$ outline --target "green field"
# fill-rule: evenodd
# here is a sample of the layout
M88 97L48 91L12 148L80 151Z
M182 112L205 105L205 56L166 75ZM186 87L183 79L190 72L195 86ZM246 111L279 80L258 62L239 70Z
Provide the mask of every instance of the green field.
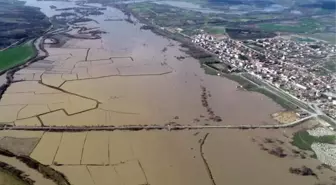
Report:
M0 185L26 185L28 184L19 179L13 176L6 172L0 170Z
M293 139L292 144L299 148L303 150L308 150L312 151L311 145L316 142L321 143L335 144L336 136L334 135L329 135L317 137L316 136L312 136L306 131L300 131L296 133L295 132Z
M293 37L291 38L295 41L304 42L315 42L315 40L308 37L303 37L305 38L299 37Z
M8 69L17 65L24 63L24 62L35 54L35 52L31 42L28 42L28 43L18 46L14 48L10 48L6 50L2 51L0 51L0 72Z
M311 34L307 35L310 36L310 37L318 39L323 40L332 44L336 44L336 38L334 33L313 33L315 34Z
M275 23L263 23L258 25L260 29L264 30L265 31L275 31L282 32L301 33L311 33L316 31L320 29L321 28L321 24L317 21L313 19L301 19L301 20L296 23L298 24L293 24L289 25L285 23L283 24L279 23L273 24Z
M328 61L323 64L323 66L333 72L336 72L336 58L334 57L332 58Z
M207 26L203 28L205 31L211 34L223 34L227 31L225 31L225 27L219 27L211 26L213 27L209 26Z

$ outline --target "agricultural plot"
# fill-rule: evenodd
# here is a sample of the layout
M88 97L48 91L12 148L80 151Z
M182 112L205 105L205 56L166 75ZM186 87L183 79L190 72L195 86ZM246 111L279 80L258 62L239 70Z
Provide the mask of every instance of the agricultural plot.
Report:
M31 154L30 157L34 159L39 161L41 163L46 165L50 165L52 164L56 153L59 147L62 138L62 134L64 133L54 133L49 132L45 133L38 144L34 150Z
M296 146L301 149L306 150L310 150L312 151L311 145L314 143L321 143L334 144L336 140L336 136L335 135L331 135L319 136L320 137L310 135L307 131L301 131L299 132L298 132L294 135L292 144Z
M117 165L115 168L117 173L120 177L124 185L131 185L148 184L147 180L145 176L145 172L143 171L142 170L140 162L136 160L133 160L120 165Z
M123 185L120 178L117 173L114 166L88 166L87 169L89 170L95 185L112 185L110 184L117 185Z
M288 32L295 33L310 33L315 32L321 29L321 25L317 20L313 19L302 19L297 22L286 23L286 22L281 23L277 24L269 23L265 23L259 24L259 28L263 30L270 31Z
M29 155L35 147L38 142L39 142L39 138L23 138L9 137L5 137L0 140L0 148L7 150L17 155Z
M109 151L109 146L108 141L109 143L109 137L108 139L109 133L107 132L88 132L85 142L83 150L83 154L81 160L81 164L87 164L104 165L109 164L109 155L108 157Z
M35 117L31 117L33 118L21 119L23 120L17 120L13 123L15 123L15 125L22 126L41 126L41 124L39 120Z
M81 158L82 156L84 143L87 135L86 131L81 133L63 133L62 139L59 147L56 153L54 163L61 164L80 164Z
M67 177L72 185L96 185L92 178L91 177L90 173L87 168L87 167L83 165L84 166L53 166L54 169L61 172L61 173L66 174Z
M26 42L28 43L19 46L2 51L0 51L0 72L7 70L10 68L20 64L23 64L27 60L32 57L35 53L34 49L32 45L32 42Z
M0 133L0 138L7 137L24 138L41 138L44 132L40 131L24 131L8 130L2 130Z
M110 163L111 165L116 164L117 164L131 160L135 158L133 149L132 144L132 133L127 132L115 131L117 132L109 133L109 155Z

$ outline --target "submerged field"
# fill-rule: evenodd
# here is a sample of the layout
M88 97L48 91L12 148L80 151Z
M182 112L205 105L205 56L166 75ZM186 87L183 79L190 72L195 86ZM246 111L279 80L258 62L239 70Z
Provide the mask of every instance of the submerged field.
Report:
M239 130L210 130L188 131L143 131L85 132L78 134L87 137L78 138L75 132L76 142L69 142L68 138L63 138L61 142L55 142L43 137L31 156L38 161L44 160L43 151L47 151L52 145L64 151L53 151L56 160L62 155L62 160L50 165L57 170L64 173L72 184L91 185L107 185L111 183L131 185L145 184L178 185L211 185L212 181L207 170L209 169L216 184L251 184L266 185L270 184L281 185L285 183L301 185L322 182L329 182L329 177L333 175L333 171L322 169L316 170L320 163L315 159L310 159L309 153L299 152L289 144L291 134L296 129L272 130L262 130L258 129L245 131ZM308 166L317 174L318 179L312 176L302 176L291 174L288 168L295 167ZM284 156L280 157L273 153L276 149L280 147ZM72 147L83 152L74 156ZM96 152L92 146L99 146ZM250 166L255 169L251 172ZM268 162L273 161L271 166Z
M77 126L94 125L139 125L176 123L184 125L202 125L207 124L240 125L244 124L256 125L277 123L270 117L273 113L281 111L282 107L262 94L252 92L240 91L237 83L226 78L208 75L200 66L199 62L181 51L181 48L177 42L160 37L148 31L140 30L140 26L135 26L125 22L108 22L112 25L101 22L100 26L111 31L100 39L92 40L69 39L62 48L45 48L50 55L44 60L38 61L15 73L14 79L20 81L11 85L4 94L0 103L0 110L7 113L0 116L0 122L19 125ZM178 60L177 56L185 56L183 60ZM255 109L256 105L260 109Z
M273 129L239 129L161 130L87 131L70 130L68 126L89 128L84 126L119 126L152 125L168 126L177 124L199 126L234 125L272 125L277 123L271 116L273 113L283 111L283 107L266 96L257 92L240 90L238 83L227 78L207 74L197 60L188 55L178 42L156 35L150 31L141 29L141 25L122 21L104 21L107 17L123 20L127 18L121 11L108 7L104 15L94 16L94 21L81 24L88 29L98 27L107 32L98 39L85 40L68 37L61 34L56 35L67 41L62 45L44 44L49 55L43 60L37 61L14 74L15 82L8 87L2 96L0 103L0 122L16 126L31 126L35 128L58 127L66 128L68 132L52 132L16 131L10 130L0 131L0 146L7 147L11 152L23 153L33 159L64 174L72 185L186 185L241 184L276 185L291 184L302 185L331 182L334 173L328 169L317 169L321 162L310 158L309 151L302 151L290 144L292 134L299 128ZM291 173L290 168L300 168L306 166L313 171L315 175L305 176ZM43 176L37 176L42 185L54 184L49 182L43 183ZM49 1L40 1L36 4L45 4L49 10ZM244 83L247 77L239 76ZM73 28L72 33L76 33L77 28ZM20 168L28 168L20 163ZM25 149L21 143L27 143Z

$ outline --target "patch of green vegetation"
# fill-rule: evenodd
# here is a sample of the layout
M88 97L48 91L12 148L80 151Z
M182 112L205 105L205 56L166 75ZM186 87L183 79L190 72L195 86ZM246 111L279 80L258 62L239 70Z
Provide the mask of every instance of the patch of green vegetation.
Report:
M308 37L303 38L301 37L292 37L293 40L301 42L315 42L315 40Z
M215 27L207 26L203 28L204 30L205 31L211 34L224 34L225 32L225 28L223 27Z
M316 33L312 34L308 34L309 37L310 35L310 37L322 40L332 44L336 44L336 38L334 33Z
M327 70L321 67L319 67L318 70L314 71L315 74L319 76L326 76L330 74L331 73Z
M323 143L334 144L336 139L336 136L334 135L327 135L318 137L310 135L307 131L300 131L294 134L292 144L297 147L303 150L308 150L313 151L311 147L312 144L315 143Z
M213 63L218 62L218 59L214 57L203 57L205 58L200 58L199 60L201 64Z
M334 72L336 72L336 60L334 59L332 59L328 61L323 64L324 67Z
M0 72L3 71L7 70L10 68L23 63L35 54L35 51L33 47L31 42L28 42L28 43L18 46L14 48L10 48L6 50L2 51L0 51Z
M296 24L289 25L285 23L284 24L278 23L280 24L268 23L263 23L258 25L260 29L264 30L265 31L274 31L283 32L302 33L311 33L316 31L320 29L321 28L321 24L317 21L313 19L304 18L306 19L302 19Z
M0 170L0 185L27 185L27 183L26 183L12 175L4 171Z

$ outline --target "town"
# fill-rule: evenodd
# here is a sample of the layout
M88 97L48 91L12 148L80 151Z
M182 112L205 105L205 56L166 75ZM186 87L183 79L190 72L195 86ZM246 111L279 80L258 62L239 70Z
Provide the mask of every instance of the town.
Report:
M308 42L297 42L287 38L279 37L240 41L232 39L226 36L219 39L209 34L199 34L192 37L192 42L195 43L210 52L217 55L220 61L232 67L231 72L247 72L251 75L263 80L299 99L320 110L332 118L336 119L336 79L334 71L327 68L323 65L336 56L336 46L320 41L312 43Z

